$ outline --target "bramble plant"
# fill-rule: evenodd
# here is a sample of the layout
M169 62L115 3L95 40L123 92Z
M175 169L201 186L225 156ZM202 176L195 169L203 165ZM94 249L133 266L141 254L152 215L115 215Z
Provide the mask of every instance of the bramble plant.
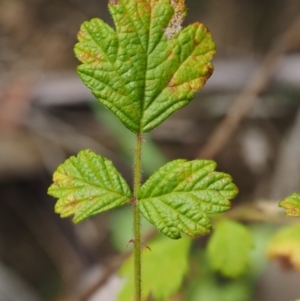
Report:
M63 217L74 215L73 221L77 223L97 214L125 205L132 205L134 232L131 241L134 245L134 301L142 301L141 278L141 214L163 234L172 239L179 239L182 233L194 237L211 232L211 223L208 215L224 212L230 208L230 200L236 196L238 189L232 182L230 175L215 171L216 163L210 160L197 160L189 161L180 159L169 162L153 174L146 182L142 185L141 163L143 135L158 126L172 114L190 102L197 91L201 89L214 70L210 62L215 52L215 47L210 33L202 23L195 23L184 28L181 25L186 14L184 0L116 0L110 2L108 6L116 27L115 31L100 19L93 19L82 24L75 49L76 56L82 63L77 70L81 79L90 89L99 102L112 111L128 129L136 134L136 141L133 171L133 188L132 191L111 161L89 150L81 150L77 156L71 157L58 167L53 176L53 183L47 193L58 199L54 210ZM228 223L222 227L236 227ZM243 237L243 230L237 229Z

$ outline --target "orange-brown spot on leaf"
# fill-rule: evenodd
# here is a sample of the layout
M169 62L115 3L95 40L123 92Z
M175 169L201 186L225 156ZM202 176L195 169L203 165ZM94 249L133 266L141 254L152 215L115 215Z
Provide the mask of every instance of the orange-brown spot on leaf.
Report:
M172 80L170 80L167 86L168 90L173 94L176 96L177 94L177 88L175 84Z
M68 185L66 186L70 186L68 187L72 186L73 180L74 179L68 179L66 184Z
M189 85L189 89L192 91L196 91L202 86L201 81L202 83L201 79L199 80L193 80L188 82L187 84Z
M91 61L92 60L95 64L99 64L101 61L101 59L99 55L95 55L94 53L90 52L83 52L79 54L79 58L81 62Z
M288 214L292 216L299 216L300 214L300 213L299 209L293 208L291 208L287 210Z
M196 63L198 62L198 60L197 56L193 55L192 56L191 54L190 59Z
M60 183L59 179L54 179L53 181L53 185L58 188L60 187Z
M175 53L173 49L169 49L167 55L167 59L165 60L174 60L172 59L176 58L177 54Z
M68 207L74 207L78 205L79 203L77 199L72 195L67 198L68 203Z
M83 38L86 36L87 36L87 31L85 30L79 30L77 34L78 39Z
M193 174L186 171L184 171L181 173L183 178L187 183L191 183L193 179Z
M196 48L200 43L201 42L195 39L193 41L193 48Z

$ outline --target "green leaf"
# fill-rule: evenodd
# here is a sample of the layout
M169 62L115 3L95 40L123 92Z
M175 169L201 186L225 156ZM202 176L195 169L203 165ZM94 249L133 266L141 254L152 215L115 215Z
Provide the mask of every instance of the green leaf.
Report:
M215 279L211 277L206 277L204 278L198 279L197 278L198 282L194 284L193 291L189 292L188 297L186 300L191 301L249 301L251 296L253 295L253 287L251 287L251 282L244 279L240 281L236 280L233 280L227 283L220 283Z
M191 243L190 239L186 238L176 241L170 240L164 237L161 237L148 244L152 251L145 248L143 252L142 260L143 266L143 279L142 284L143 288L142 293L142 300L145 300L151 295L155 301L165 300L175 294L181 286L182 281L188 270L188 256ZM118 301L132 301L133 291L133 257L131 257L121 266L120 275L126 278L126 282L119 296Z
M278 231L270 240L268 248L268 255L270 259L277 259L281 261L285 267L292 267L300 271L300 224L295 224L283 228Z
M135 133L148 132L157 126L177 110L189 103L197 91L202 87L213 72L213 67L210 62L215 52L215 46L208 30L202 23L195 23L181 30L181 24L186 14L184 0L120 0L113 4L109 4L109 9L115 23L116 31L99 19L93 19L83 23L78 34L79 43L75 44L75 53L77 57L83 64L78 67L79 76L101 103L112 111L122 121L125 126Z
M209 261L213 269L221 272L225 276L233 278L238 277L246 271L250 260L250 252L254 244L252 236L249 230L241 224L230 220L221 220L216 226L216 228L209 241L207 249Z
M300 215L300 194L296 193L293 193L292 195L282 200L279 204L279 206L285 209L286 209L286 215L291 216L295 216L299 217Z
M230 175L223 173L214 171L216 167L216 162L209 160L198 160L188 161L180 159L168 163L162 167L149 178L141 187L138 195L140 211L146 219L165 235L173 239L181 238L180 231L192 237L207 233L211 230L211 224L207 214L212 214L224 212L230 208L230 204L229 200L236 196L238 189L232 182Z
M190 277L185 287L185 296L184 300L191 301L251 301L254 293L253 285L257 279L257 277L249 276L249 274L235 279L225 279L221 277L211 269L207 256L206 248L198 246L190 256L190 261L192 261L193 273L192 277Z
M130 189L125 181L115 168L111 161L87 149L79 152L77 157L73 156L68 159L58 167L53 176L53 183L48 190L48 194L58 199L55 208L56 213L59 213L63 218L74 214L74 222L76 223L96 214L118 207L129 201L132 197Z

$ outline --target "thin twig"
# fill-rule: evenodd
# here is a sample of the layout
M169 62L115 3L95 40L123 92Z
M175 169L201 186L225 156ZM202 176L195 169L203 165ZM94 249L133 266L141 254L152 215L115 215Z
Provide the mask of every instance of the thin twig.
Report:
M257 98L268 86L272 77L285 53L289 50L290 46L294 43L294 39L299 36L300 28L300 17L298 17L276 42L275 44L265 57L263 61L255 72L243 91L238 95L232 106L229 110L226 116L211 136L204 148L200 150L197 157L202 158L213 158L220 152L229 141L241 122L246 116L247 114L254 105Z

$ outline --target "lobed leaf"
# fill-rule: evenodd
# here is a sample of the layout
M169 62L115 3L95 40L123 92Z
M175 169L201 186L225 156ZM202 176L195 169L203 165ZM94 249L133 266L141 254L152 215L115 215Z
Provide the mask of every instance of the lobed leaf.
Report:
M278 205L286 210L286 215L291 216L295 216L299 217L300 215L300 194L296 193L293 193L292 195L282 200Z
M130 189L125 181L115 168L110 160L96 154L90 150L86 149L79 152L77 157L73 156L68 159L58 167L53 176L53 183L48 190L48 194L58 199L55 208L55 212L60 214L64 218L74 214L74 222L76 223L99 213L121 206L130 200L132 196Z
M198 160L188 161L180 159L168 163L161 168L150 177L141 187L138 195L140 211L146 219L165 235L173 239L177 239L181 237L180 231L192 237L210 232L211 228L211 224L207 215L224 212L230 208L230 204L229 200L235 197L238 192L237 188L232 182L230 175L223 173L214 171L216 167L216 162L209 160Z
M208 258L213 269L221 272L225 276L235 278L243 274L247 269L250 259L249 254L254 244L252 236L249 230L243 225L237 222L230 220L223 220L217 224L208 244L207 250Z
M115 31L99 18L83 23L78 34L79 43L75 45L75 54L82 63L77 70L83 82L87 85L98 100L115 114L127 128L136 133L148 132L157 126L177 110L189 103L197 91L202 87L213 72L213 67L210 62L215 52L215 46L208 30L202 23L195 23L181 30L181 24L186 14L184 0L120 0L109 4L109 9L117 29Z
M154 300L161 301L166 300L176 293L182 284L183 278L186 274L188 270L189 260L188 256L191 243L191 240L187 238L177 241L170 240L164 237L161 237L149 243L149 246L152 251L145 249L143 253L143 281L142 300L148 300L147 298L151 295ZM132 301L133 291L133 271L132 267L133 263L133 255L127 260L125 261L120 270L120 275L126 278L126 282L119 296L118 301ZM159 267L159 271L158 273L157 267Z

